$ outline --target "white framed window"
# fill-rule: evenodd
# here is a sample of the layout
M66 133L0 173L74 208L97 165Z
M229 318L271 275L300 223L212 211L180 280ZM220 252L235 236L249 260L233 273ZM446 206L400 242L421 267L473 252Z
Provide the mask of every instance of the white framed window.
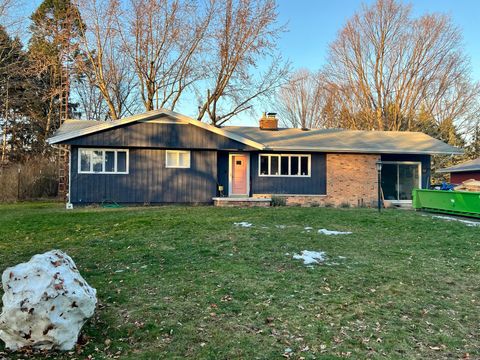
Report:
M295 177L311 177L311 154L259 154L259 176Z
M84 173L93 174L97 173L102 174L128 174L129 168L129 153L127 149L101 149L79 148L78 153L78 173Z
M190 168L190 151L167 150L166 153L166 168Z

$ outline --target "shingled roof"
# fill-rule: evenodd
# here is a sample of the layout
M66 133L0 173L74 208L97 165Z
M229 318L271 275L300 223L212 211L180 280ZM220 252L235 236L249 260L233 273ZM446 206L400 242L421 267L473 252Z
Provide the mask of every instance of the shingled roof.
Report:
M461 154L463 151L420 132L363 131L358 130L328 129L307 130L287 128L270 131L261 130L257 127L243 127L229 126L224 129L263 144L267 150L284 151L310 151L333 152L366 153L401 153L424 154Z
M171 121L186 124L191 124L244 143L260 150L273 151L301 151L324 152L364 153L446 154L463 154L462 150L449 145L441 141L419 132L362 131L358 130L326 129L305 130L285 128L272 131L266 130L261 130L257 127L251 127L229 126L218 128L165 109L160 109L120 120L105 122L86 120L67 120L49 140L50 144L59 143L67 140L137 121L150 121L167 117Z
M479 158L472 160L446 168L438 170L437 172L443 173L460 172L465 172L480 171L480 158Z

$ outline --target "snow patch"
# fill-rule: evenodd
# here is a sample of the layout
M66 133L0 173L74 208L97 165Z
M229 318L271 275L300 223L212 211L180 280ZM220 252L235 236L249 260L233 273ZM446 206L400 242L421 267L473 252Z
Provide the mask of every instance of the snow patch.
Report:
M352 234L352 232L344 232L340 231L328 230L323 228L318 230L318 233L326 235L337 235Z
M242 221L244 222L234 222L235 227L236 226L248 228L252 226L253 224L248 222Z
M435 215L431 217L433 218L440 219L448 221L455 221L463 223L471 227L480 226L480 222L467 220L456 218L448 216Z
M326 253L322 251L319 252L315 251L304 250L299 254L295 254L293 255L293 259L303 260L305 265L319 264L320 263L324 262L326 258Z

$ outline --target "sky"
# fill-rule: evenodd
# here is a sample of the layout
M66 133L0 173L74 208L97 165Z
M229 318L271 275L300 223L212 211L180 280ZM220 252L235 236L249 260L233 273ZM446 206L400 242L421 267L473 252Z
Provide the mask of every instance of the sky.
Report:
M369 4L375 2L371 0L362 1L358 0L279 0L279 18L282 23L287 23L289 31L283 35L279 43L280 51L290 59L295 67L305 67L313 69L319 69L326 60L329 43L335 39L337 33L351 16L365 4ZM474 79L480 81L480 0L414 0L405 2L413 5L413 12L416 17L426 13L438 12L451 16L454 24L460 28L463 33L466 52L471 58Z
M375 0L278 0L279 24L286 24L288 31L282 35L278 42L278 46L284 58L290 60L293 68L309 68L315 71L322 67L326 60L328 52L328 46L335 38L337 33L351 16L361 8L362 4L370 4ZM464 39L465 51L471 60L472 72L472 78L480 82L480 0L413 0L403 2L412 4L414 16L419 16L426 13L438 12L450 15L455 25L461 29ZM40 4L42 0L24 0L23 6L19 7L18 12L28 16ZM249 115L245 115L233 120L232 124L252 125L257 121ZM264 110L274 111L272 108ZM263 109L258 111L259 114Z

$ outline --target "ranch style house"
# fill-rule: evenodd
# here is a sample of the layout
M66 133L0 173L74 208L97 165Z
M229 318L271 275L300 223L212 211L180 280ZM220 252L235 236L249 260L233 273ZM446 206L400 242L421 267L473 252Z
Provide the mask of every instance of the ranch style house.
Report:
M381 190L384 199L399 204L411 202L413 188L429 188L432 154L458 154L462 151L422 133L414 132L363 131L335 129L305 129L279 128L277 116L273 113L263 114L258 126L234 126L216 127L166 109L160 109L114 121L67 120L49 140L50 144L66 146L69 151L68 188L68 206L108 202L123 204L139 204L200 203L221 205L270 205L271 196L284 197L287 205L305 205L309 204L339 206L375 206L378 196L378 182L377 167L381 162Z

